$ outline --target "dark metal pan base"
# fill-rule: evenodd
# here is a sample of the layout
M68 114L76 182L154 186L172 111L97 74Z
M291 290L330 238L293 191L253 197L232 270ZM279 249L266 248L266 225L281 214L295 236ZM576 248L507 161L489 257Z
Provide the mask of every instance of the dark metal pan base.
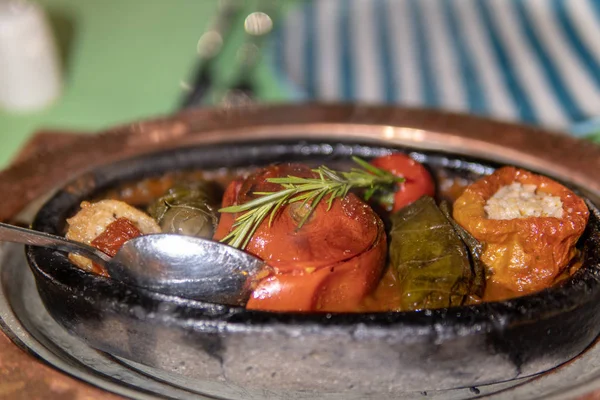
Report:
M273 393L284 398L314 398L315 394L331 396L370 396L374 398L482 385L522 378L548 370L575 357L594 341L600 330L600 266L599 217L594 207L583 245L585 266L564 284L533 295L508 301L465 307L409 313L339 314L275 314L176 299L130 288L113 281L84 273L71 265L63 254L43 249L28 248L27 253L43 303L52 317L68 331L94 348L180 377L186 382L194 381L256 394ZM64 222L80 202L119 182L137 179L175 169L194 169L255 165L294 160L318 163L346 162L351 154L367 158L390 152L385 144L293 141L215 144L184 149L134 159L98 169L84 175L55 195L42 209L34 222L34 228L52 233L63 234ZM440 153L418 152L413 154L435 172L441 169L462 176L472 178L493 170L495 164Z

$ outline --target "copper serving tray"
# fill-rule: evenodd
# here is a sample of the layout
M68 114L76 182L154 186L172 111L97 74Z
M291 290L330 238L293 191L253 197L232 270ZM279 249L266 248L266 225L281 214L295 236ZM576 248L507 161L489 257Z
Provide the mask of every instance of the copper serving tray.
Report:
M279 137L303 136L386 141L392 144L435 150L441 150L508 163L517 161L521 166L548 173L584 188L593 196L600 196L600 146L559 134L530 127L491 121L480 118L425 110L343 105L315 105L293 106L286 106L189 111L171 117L126 125L95 135L79 135L60 133L44 133L35 137L16 160L12 167L0 173L0 192L11 194L0 199L0 220L11 221L32 202L83 170L136 155L193 144L254 139L267 139L275 134ZM0 398L23 399L62 399L119 398L68 376L35 359L15 345L0 331ZM584 396L589 399L600 398L600 390Z

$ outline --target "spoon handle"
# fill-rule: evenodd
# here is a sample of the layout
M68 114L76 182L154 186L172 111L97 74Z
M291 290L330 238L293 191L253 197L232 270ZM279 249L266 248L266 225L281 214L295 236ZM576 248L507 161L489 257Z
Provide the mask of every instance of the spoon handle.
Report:
M77 254L83 256L104 267L111 259L111 257L100 251L92 247L82 243L72 241L62 237L42 232L24 228L4 223L0 223L0 241L5 241L49 248Z

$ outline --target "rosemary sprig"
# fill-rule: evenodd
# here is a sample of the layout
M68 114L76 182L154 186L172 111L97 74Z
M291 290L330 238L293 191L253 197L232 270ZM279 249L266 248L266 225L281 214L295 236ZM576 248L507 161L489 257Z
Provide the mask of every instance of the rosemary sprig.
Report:
M383 194L393 192L396 184L403 182L404 178L395 176L389 172L378 168L357 157L352 157L353 161L361 168L353 168L348 172L332 170L324 165L312 170L319 176L314 178L306 178L291 176L266 179L268 182L282 185L282 190L275 192L255 192L259 197L243 204L226 207L218 210L223 213L244 213L236 218L231 232L225 237L221 241L238 248L245 248L260 224L268 216L270 225L281 208L286 205L302 201L302 207L307 203L311 207L298 223L298 229L305 223L321 201L326 198L328 211L336 198L344 198L350 190L358 188L366 189L363 194L366 201L379 192Z

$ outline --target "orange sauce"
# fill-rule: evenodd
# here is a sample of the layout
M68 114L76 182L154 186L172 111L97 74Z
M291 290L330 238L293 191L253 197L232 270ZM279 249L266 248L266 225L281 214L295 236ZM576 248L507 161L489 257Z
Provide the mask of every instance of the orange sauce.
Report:
M399 306L401 299L401 292L396 275L391 267L388 267L375 290L364 298L356 311L361 312L395 311L399 311Z

